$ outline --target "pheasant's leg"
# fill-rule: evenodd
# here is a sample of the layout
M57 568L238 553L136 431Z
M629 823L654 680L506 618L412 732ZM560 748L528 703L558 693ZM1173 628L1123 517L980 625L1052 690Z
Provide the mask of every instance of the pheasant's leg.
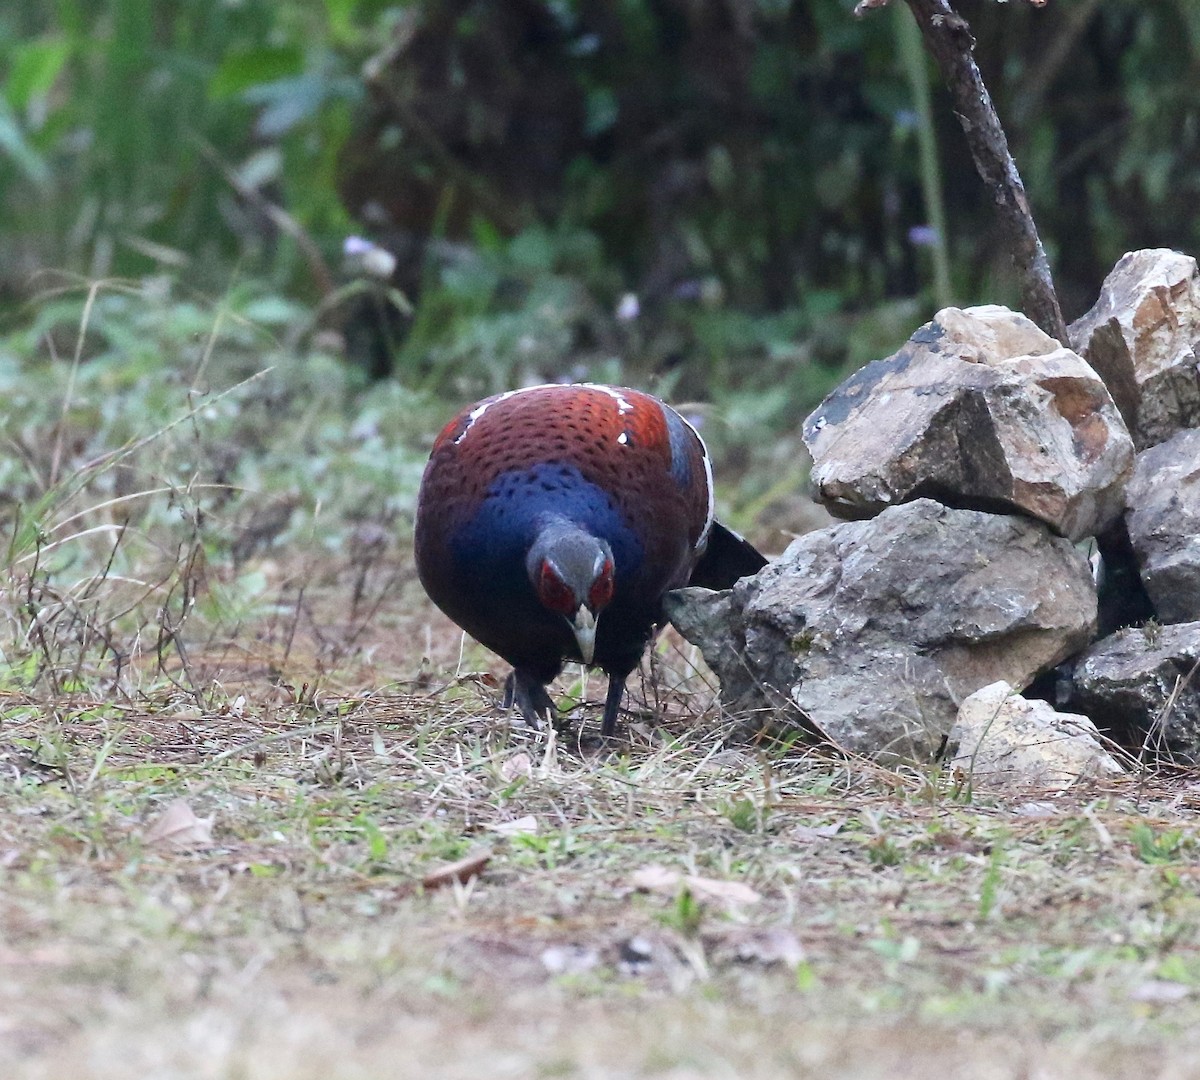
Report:
M627 674L611 674L608 687L603 715L601 734L603 738L610 738L614 735L619 711L624 693Z
M541 719L556 716L557 709L547 692L543 683L535 676L523 669L513 669L506 681L503 705L506 709L516 707L528 725L535 730L541 730Z

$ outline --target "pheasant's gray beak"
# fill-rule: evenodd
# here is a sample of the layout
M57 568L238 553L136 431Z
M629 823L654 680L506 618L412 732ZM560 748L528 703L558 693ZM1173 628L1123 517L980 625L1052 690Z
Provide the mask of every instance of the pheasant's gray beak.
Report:
M596 615L585 605L580 605L570 625L576 638L582 659L585 664L591 664L594 654L597 619Z

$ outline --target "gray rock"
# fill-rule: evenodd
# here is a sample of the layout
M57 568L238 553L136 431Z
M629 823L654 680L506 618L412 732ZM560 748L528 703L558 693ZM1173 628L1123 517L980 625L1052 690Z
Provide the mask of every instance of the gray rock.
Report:
M814 459L812 478L816 497L840 517L867 518L887 506L927 496L953 506L1028 513L1074 540L1096 533L1118 518L1123 509L1122 489L1132 467L1133 449L1127 430L1103 382L1079 356L1062 346L1023 315L996 305L965 309L945 308L895 355L867 365L834 391L806 421L802 435Z
M951 766L964 772L974 787L988 789L1031 787L1064 790L1081 778L1121 775L1124 770L1100 744L1094 723L1086 716L1058 712L1044 701L1022 699L1007 682L999 681L978 690L963 701L949 739Z
M1086 713L1102 731L1109 732L1131 747L1145 746L1152 755L1163 754L1188 765L1200 764L1200 673L1195 672L1200 653L1200 622L1124 629L1095 644L1081 656L1075 667L1070 708Z
M1146 249L1125 254L1104 282L1099 298L1091 310L1068 328L1071 344L1105 380L1139 450L1163 441L1183 428L1200 426L1200 382L1198 378L1196 346L1200 339L1200 275L1195 258L1167 249Z
M1030 519L951 509L927 499L889 508L871 521L840 524L796 539L779 559L725 593L688 588L668 596L668 614L680 633L698 646L721 681L723 702L732 712L763 721L799 722L814 727L845 748L882 758L928 760L937 753L952 725L962 698L1001 678L1017 688L1088 644L1096 622L1096 595L1086 558L1069 543Z
M1126 523L1142 580L1159 620L1170 624L1200 619L1200 429L1188 429L1138 454L1134 474L1126 490Z

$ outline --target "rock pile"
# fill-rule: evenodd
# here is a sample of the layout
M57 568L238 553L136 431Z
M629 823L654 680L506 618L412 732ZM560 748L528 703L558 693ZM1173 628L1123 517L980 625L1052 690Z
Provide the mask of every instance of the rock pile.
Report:
M727 593L686 588L668 598L668 612L682 635L699 644L708 663L721 678L723 699L735 713L767 708L814 727L846 749L888 758L931 760L943 745L961 700L980 687L1002 679L1019 687L1089 644L1096 619L1096 594L1087 560L1073 545L1030 519L948 508L931 500L923 499L890 508L871 520L841 524L801 537L753 579L745 579Z
M836 516L869 517L896 503L925 496L953 505L1034 516L1072 540L1095 534L1111 525L1123 511L1122 491L1133 464L1133 448L1127 429L1103 382L1080 356L1063 347L1024 316L997 306L943 310L892 357L868 364L833 392L806 421L802 435L814 459L812 482L817 496Z
M1077 775L1103 775L1118 768L1086 729L1087 721L1017 697L1036 680L1110 736L1137 750L1146 742L1188 763L1200 758L1200 473L1200 277L1195 260L1167 250L1127 254L1107 279L1096 307L1070 328L1073 350L1047 336L1023 315L995 306L943 310L894 355L868 365L836 389L804 423L815 497L837 516L854 519L801 537L761 573L720 594L692 588L669 597L668 612L682 635L699 645L720 680L726 707L756 723L799 722L851 750L879 758L925 761L964 753L987 774L1061 787ZM1100 631L1136 619L1145 624L1095 640ZM1097 576L1108 590L1098 619ZM989 709L996 714L981 733L977 719ZM1099 569L1094 536L1108 564Z

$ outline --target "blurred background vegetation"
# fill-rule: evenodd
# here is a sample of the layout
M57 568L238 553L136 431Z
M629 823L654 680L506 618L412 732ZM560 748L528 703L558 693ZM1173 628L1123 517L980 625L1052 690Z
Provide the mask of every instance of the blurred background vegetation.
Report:
M943 303L1015 302L1016 286L949 104L901 2L856 21L850 0L292 0L54 0L0 7L0 436L0 509L26 505L58 477L270 362L274 373L224 401L245 418L227 431L216 408L193 467L254 489L265 459L218 449L232 437L251 447L269 421L288 424L277 487L300 498L373 500L341 479L314 495L315 475L341 476L330 446L382 463L412 487L420 469L392 461L377 440L420 443L461 402L523 382L586 377L645 385L677 400L711 403L703 421L748 521L803 483L794 434L804 413L851 367L891 351ZM1022 170L1069 319L1088 308L1106 271L1125 249L1161 244L1200 253L1200 6L1189 0L1052 0L1046 7L963 0L981 62Z

